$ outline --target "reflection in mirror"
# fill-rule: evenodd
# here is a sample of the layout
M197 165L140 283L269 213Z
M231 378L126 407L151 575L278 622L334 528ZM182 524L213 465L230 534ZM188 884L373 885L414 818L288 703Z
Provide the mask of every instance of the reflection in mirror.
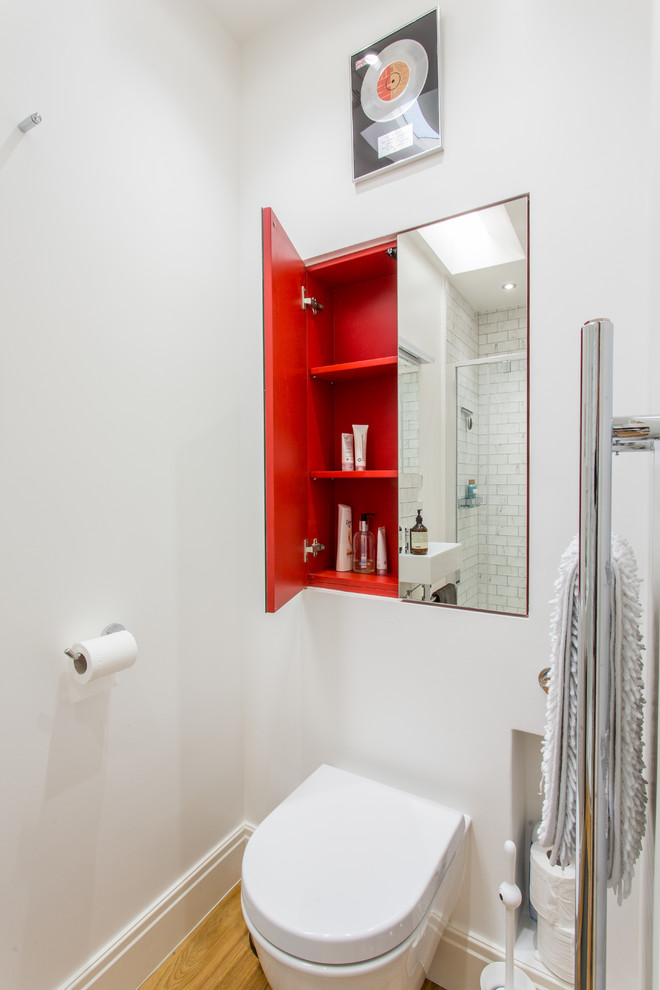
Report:
M517 614L527 613L528 345L527 291L528 279L528 199L523 197L401 234L398 241L399 400L399 521L402 545L399 560L400 597L409 599ZM428 554L411 554L410 534L420 511L428 533Z

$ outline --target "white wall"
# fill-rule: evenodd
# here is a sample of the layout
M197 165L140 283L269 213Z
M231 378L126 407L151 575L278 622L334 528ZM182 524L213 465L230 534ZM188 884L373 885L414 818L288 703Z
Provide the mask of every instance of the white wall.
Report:
M512 759L512 730L542 733L545 701L535 679L548 658L549 603L560 553L578 527L579 326L594 316L608 315L617 326L615 412L647 406L651 379L643 370L650 348L647 277L643 267L648 248L649 2L616 0L522 4L505 0L443 1L445 155L354 187L350 179L347 56L427 9L422 3L403 8L392 0L336 1L331 16L313 8L248 43L243 53L242 230L243 333L248 364L243 407L249 517L262 521L260 377L255 373L261 346L259 207L271 205L304 258L522 193L531 193L531 449L530 618L506 618L307 591L276 616L265 616L258 596L247 602L248 692L247 815L257 822L303 774L324 759L408 787L464 809L475 819L471 876L455 920L460 926L502 943L503 919L496 891L502 875L502 842L519 828L520 808L512 808L512 790L519 768ZM257 575L262 571L262 538L258 524L246 552Z
M65 0L4 3L0 39L0 328L1 665L2 669L1 983L13 990L54 990L243 821L243 773L238 580L231 564L237 560L235 368L239 359L237 337L237 49L202 6L182 0ZM98 692L75 702L69 694L63 650L77 639L95 636L112 620L131 628L140 647L137 665ZM22 136L16 124L34 110L43 113L42 125Z
M412 479L399 478L400 495L399 522L404 530L415 525L417 512L421 509L430 540L446 541L445 524L447 510L444 472L442 468L446 461L446 400L439 383L444 383L446 372L446 350L443 331L446 321L446 280L431 260L419 235L413 232L398 238L397 277L399 335L428 353L432 360L415 368L411 396L405 398L409 420L407 433L400 437L400 444L406 448L407 472L415 474ZM399 389L406 388L399 369ZM400 490L407 479L411 481L405 493Z
M615 409L628 412L651 404L651 331L643 259L649 254L647 126L649 97L648 0L517 3L512 0L448 0L443 5L446 153L355 189L350 179L347 56L402 23L401 6L391 0L318 4L253 40L244 50L240 115L235 110L240 53L203 8L183 0L26 1L4 5L0 52L4 80L0 97L0 326L0 440L2 532L2 878L2 975L12 990L52 990L102 948L245 818L257 821L322 759L361 771L459 806L475 818L471 876L457 916L458 924L501 942L501 844L519 822L511 801L518 765L512 731L541 732L544 706L535 676L547 657L549 604L558 555L577 525L577 416L579 325L604 313L618 326ZM305 257L525 192L531 192L532 500L530 618L502 618L308 591L272 617L263 614L263 531L260 206L272 205ZM137 666L98 693L74 702L68 689L63 648L114 620L134 630L140 650ZM41 126L22 137L15 124L36 109L45 116ZM412 4L405 20L427 9Z

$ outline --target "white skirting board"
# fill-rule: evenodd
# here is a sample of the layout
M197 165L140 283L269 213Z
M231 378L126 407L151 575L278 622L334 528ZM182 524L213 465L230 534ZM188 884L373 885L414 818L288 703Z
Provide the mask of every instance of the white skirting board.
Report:
M244 849L253 828L244 824L229 836L98 955L93 959L71 980L60 990L132 990L140 985L231 889L239 880Z
M481 938L448 925L427 975L431 981L448 990L479 989L482 970L491 963L504 961L503 948ZM548 971L539 958L533 946L532 930L524 928L516 942L514 953L514 965L525 973L539 990L573 990L572 984L568 984Z
M221 843L65 985L59 990L136 990L170 953L199 923L231 889L239 881L243 852L254 827L246 822ZM502 949L495 944L448 925L428 974L431 981L448 990L478 989L482 969L490 963L503 960ZM524 970L539 990L573 990L568 985L547 971L533 949L530 932L524 932L516 942L515 965Z

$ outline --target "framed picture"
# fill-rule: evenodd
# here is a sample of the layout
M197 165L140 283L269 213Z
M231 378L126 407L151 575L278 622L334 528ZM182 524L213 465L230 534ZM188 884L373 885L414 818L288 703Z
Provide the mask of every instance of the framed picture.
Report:
M440 69L439 60L440 14L436 8L397 31L351 56L353 178L356 182L374 174L442 149L440 110Z

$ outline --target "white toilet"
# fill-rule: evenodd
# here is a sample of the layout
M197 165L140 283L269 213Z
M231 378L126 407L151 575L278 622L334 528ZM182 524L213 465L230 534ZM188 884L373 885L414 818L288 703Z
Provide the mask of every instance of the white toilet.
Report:
M332 985L335 990L417 990L421 987L461 887L465 867L467 819L463 814L418 797L323 764L258 826L248 843L242 865L242 910L271 990L321 990Z

